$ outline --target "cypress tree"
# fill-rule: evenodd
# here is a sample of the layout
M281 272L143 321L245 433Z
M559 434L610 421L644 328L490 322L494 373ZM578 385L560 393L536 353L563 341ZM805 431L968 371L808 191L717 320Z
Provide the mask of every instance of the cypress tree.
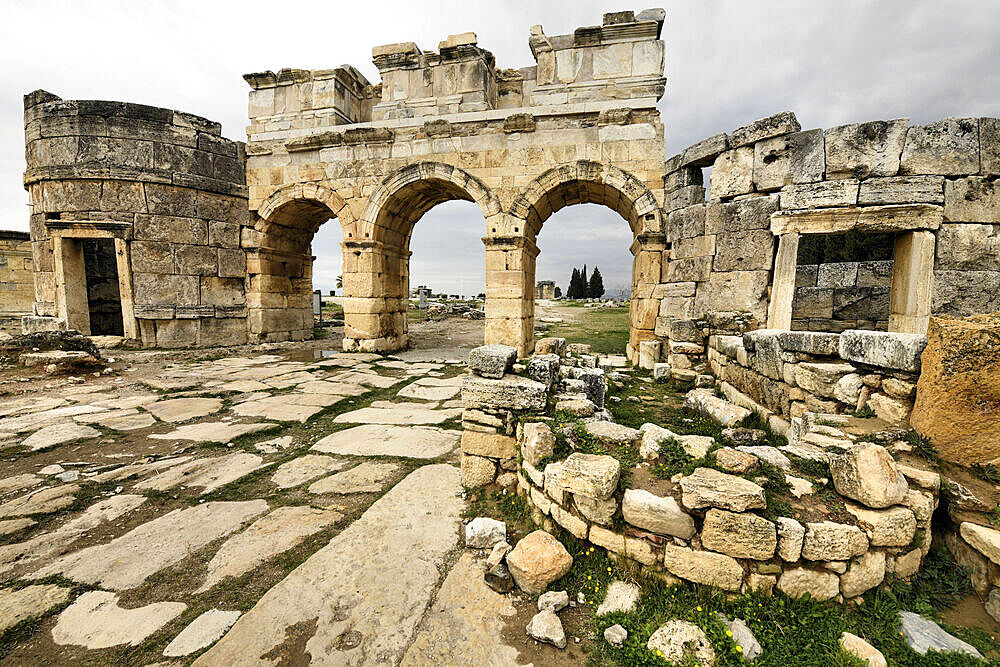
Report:
M589 281L588 290L588 297L600 299L604 295L605 291L601 274L597 266L595 267Z
M567 291L567 297L572 299L579 298L578 293L580 278L579 269L573 268L572 274Z
M580 293L579 298L588 298L589 294L589 281L586 264L585 264L580 275Z

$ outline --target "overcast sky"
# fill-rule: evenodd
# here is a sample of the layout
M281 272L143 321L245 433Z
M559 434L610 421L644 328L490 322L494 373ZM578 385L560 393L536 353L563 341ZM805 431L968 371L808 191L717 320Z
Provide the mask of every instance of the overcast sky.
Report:
M501 67L521 67L534 64L527 42L530 26L540 22L548 35L571 33L575 27L600 24L602 13L628 8L620 4L583 0L538 2L491 0L376 2L241 2L131 0L126 2L2 0L0 24L0 228L27 230L28 208L22 185L23 147L22 95L40 87L67 99L121 100L179 109L222 122L224 136L245 141L247 91L241 74L285 67L326 68L350 62L376 83L377 71L371 63L371 46L409 40L430 51L450 34L473 30ZM666 3L665 27L667 92L659 104L665 124L668 156L701 139L784 109L795 110L804 129L903 116L918 124L950 116L1000 116L1000 0L685 0ZM567 207L548 220L539 237L538 279L553 279L565 289L573 265L600 266L609 292L629 284L631 258L627 224L603 206ZM483 279L482 217L471 202L450 202L434 208L417 225L412 243L411 285L426 284L437 290L480 292ZM316 237L316 288L329 289L339 272L340 229L328 223Z

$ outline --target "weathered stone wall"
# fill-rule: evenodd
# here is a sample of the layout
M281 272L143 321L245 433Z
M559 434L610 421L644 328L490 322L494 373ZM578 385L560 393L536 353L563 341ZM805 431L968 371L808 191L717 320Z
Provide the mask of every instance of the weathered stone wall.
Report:
M30 237L28 233L12 231L0 231L0 330L20 332L20 316L31 313L34 299L33 282L33 269Z
M792 330L801 330L837 332L852 329L887 330L893 261L848 262L796 265L795 291L792 307Z
M345 347L384 351L407 344L405 299L409 292L409 239L414 225L434 204L453 199L476 201L483 214L486 274L486 341L510 343L527 355L533 347L536 235L551 213L573 203L601 203L619 212L633 231L633 286L658 283L662 253L663 127L655 103L663 93L662 11L606 15L603 25L578 29L573 35L546 37L538 26L529 37L537 66L515 71L494 69L492 55L479 47L472 33L449 37L438 53L420 51L412 42L374 48L373 58L384 80L367 92L377 101L370 117L346 126L331 99L316 97L316 73L288 70L247 76L251 91L247 176L253 231L249 236L250 333L255 340L295 339L310 336L311 237L320 224L335 216L344 229ZM633 341L652 339L657 307L646 288L632 307Z
M968 314L1000 309L997 287L1000 283L998 240L1000 231L1000 122L996 119L947 119L924 126L909 126L906 118L802 131L793 113L785 112L703 141L667 161L665 179L668 250L660 285L653 289L660 302L660 317L698 319L714 311L746 311L765 323L777 297L780 315L790 306L794 290L775 294L775 286L795 265L794 241L799 233L873 232L897 234L895 276L900 287L893 301L889 328L923 333L928 316L932 313ZM708 192L703 188L702 168L713 167ZM785 253L774 253L780 236L788 236Z
M126 333L140 336L144 345L173 346L236 344L246 342L246 255L240 243L247 215L243 144L222 138L220 124L178 111L120 102L67 101L41 90L24 98L27 171L24 182L31 199L31 234L35 279L35 314L69 320L69 326L89 330L86 290L79 294L77 287L85 284L82 239L114 239Z

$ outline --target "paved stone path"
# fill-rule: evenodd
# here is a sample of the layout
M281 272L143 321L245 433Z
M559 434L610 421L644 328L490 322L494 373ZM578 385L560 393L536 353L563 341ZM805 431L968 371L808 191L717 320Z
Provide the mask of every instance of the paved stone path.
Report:
M0 480L0 604L9 627L44 613L28 640L3 658L15 662L106 662L118 651L139 652L145 664L190 654L198 665L331 663L356 665L423 664L517 665L517 650L502 644L501 629L514 608L482 583L482 564L461 551L462 494L456 429L462 368L453 364L337 353L309 363L267 354L177 364L141 381L148 389L137 389L133 381L104 379L55 389L30 401L15 398L0 409L0 436L15 442L18 467ZM239 605L232 604L233 582L262 574L269 583ZM36 581L53 575L98 588L85 593ZM49 653L31 653L38 645L50 646Z

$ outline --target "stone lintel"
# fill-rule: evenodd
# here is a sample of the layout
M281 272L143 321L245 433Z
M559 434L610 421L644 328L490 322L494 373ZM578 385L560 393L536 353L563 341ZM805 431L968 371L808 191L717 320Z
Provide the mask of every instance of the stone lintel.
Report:
M854 230L873 233L914 230L935 230L940 227L943 217L943 210L941 206L925 204L851 207L794 211L780 211L771 215L771 232L775 235L782 235L794 232L806 234L821 234L838 233Z

